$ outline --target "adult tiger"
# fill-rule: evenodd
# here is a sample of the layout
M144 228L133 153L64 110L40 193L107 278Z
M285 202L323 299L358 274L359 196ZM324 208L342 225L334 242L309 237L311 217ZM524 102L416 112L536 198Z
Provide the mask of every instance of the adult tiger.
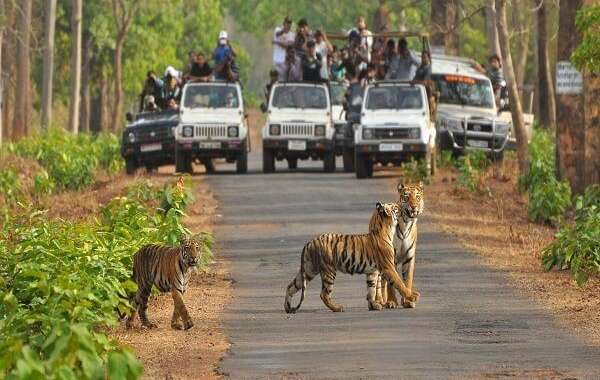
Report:
M171 292L174 303L174 309L170 326L175 329L189 329L193 327L193 323L185 306L182 297L186 290L192 269L198 265L199 245L197 241L189 239L184 234L180 240L180 247L170 247L162 245L147 245L143 247L133 256L133 279L138 285L137 292L131 301L134 312L127 318L126 327L130 328L138 311L142 326L149 328L158 327L155 323L149 321L146 314L147 304L153 285L157 287L160 292ZM180 317L183 322L183 327L178 321Z
M417 238L417 217L422 214L424 207L423 193L424 193L423 183L420 182L416 185L411 185L399 184L397 188L400 198L398 203L400 208L400 217L396 229L396 239L395 244L396 248L395 259L395 263L397 270L401 268L402 276L408 290L412 289L415 266L415 258ZM387 308L394 308L398 307L398 302L393 288L390 288L388 282L379 278L378 283L376 300ZM406 308L415 308L416 302L403 297L401 304Z
M417 291L407 289L397 272L394 263L394 253L393 242L394 234L398 220L399 208L396 203L376 203L376 210L371 216L368 234L357 235L323 234L308 242L304 247L302 252L300 269L297 275L287 287L284 305L286 313L294 313L299 309L303 301L307 285L317 274L321 274L322 284L321 299L329 309L335 312L343 311L343 307L333 302L331 295L337 271L352 274L367 274L367 298L369 310L382 310L382 305L375 300L377 280L381 274L384 278L390 281L393 285L407 300L416 301L419 295ZM296 307L291 307L291 298L301 289L301 299Z

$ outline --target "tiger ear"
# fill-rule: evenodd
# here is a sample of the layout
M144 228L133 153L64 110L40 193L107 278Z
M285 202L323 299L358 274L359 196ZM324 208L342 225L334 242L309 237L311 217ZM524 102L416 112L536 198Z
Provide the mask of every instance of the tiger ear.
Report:
M397 188L398 193L402 193L405 188L405 185L402 183L398 183Z
M418 188L422 191L424 189L424 185L422 181L419 181L418 186Z
M180 240L179 238L181 244L186 243L188 240L188 238L186 234L184 233L183 232L180 236Z
M376 205L376 209L379 214L385 214L385 209L384 205L380 202L377 202Z

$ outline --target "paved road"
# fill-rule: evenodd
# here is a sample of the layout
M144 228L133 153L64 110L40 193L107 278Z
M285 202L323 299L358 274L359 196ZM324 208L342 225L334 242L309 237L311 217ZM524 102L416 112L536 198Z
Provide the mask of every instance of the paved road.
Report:
M252 154L250 160L251 175L217 175L209 177L209 182L220 201L223 218L216 231L221 257L231 262L235 298L226 309L225 325L232 344L231 351L222 362L220 371L234 379L359 378L429 379L444 378L600 378L600 349L587 346L556 326L540 308L511 288L507 275L492 271L477 264L475 257L433 228L425 215L419 222L420 236L417 252L416 288L422 293L417 309L386 310L378 312L367 312L365 277L338 274L333 295L347 310L343 313L331 313L319 299L320 282L318 278L310 283L304 304L296 315L288 315L283 312L284 289L298 270L301 247L308 239L322 232L356 233L365 231L376 200L392 201L396 199L391 179L385 178L357 181L353 175L340 173L326 175L320 172L320 163L301 163L299 172L290 173L281 165L277 174L263 175L259 170L261 163L257 154Z

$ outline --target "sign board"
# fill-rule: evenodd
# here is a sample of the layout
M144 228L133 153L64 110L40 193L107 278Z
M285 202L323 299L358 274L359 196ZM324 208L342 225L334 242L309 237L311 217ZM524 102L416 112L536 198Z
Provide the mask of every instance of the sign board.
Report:
M429 52L433 55L444 55L445 53L445 46L441 45L431 45L430 48L432 50Z
M582 74L568 61L558 61L556 65L556 93L559 95L574 95L581 94L583 90L583 81Z

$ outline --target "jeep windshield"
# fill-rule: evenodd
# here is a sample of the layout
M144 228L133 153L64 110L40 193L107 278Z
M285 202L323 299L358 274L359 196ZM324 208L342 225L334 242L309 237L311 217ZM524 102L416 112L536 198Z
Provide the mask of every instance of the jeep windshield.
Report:
M346 87L342 84L336 83L330 85L330 92L332 105L336 105L338 106L343 104L344 98L346 91Z
M326 88L313 86L297 86L283 85L275 87L272 100L272 106L276 108L287 108L310 109L327 109L328 106Z
M453 104L477 107L486 108L494 108L494 100L492 88L489 80L483 79L479 79L467 76L445 74L441 75L432 75L432 78L436 84L436 88L440 93L439 103L448 104Z
M184 99L184 107L187 108L238 108L240 103L237 90L237 87L229 85L188 85L185 90Z
M423 108L422 96L420 87L396 86L374 86L369 89L367 93L366 104L366 109L374 111L377 110L402 110L418 110Z

